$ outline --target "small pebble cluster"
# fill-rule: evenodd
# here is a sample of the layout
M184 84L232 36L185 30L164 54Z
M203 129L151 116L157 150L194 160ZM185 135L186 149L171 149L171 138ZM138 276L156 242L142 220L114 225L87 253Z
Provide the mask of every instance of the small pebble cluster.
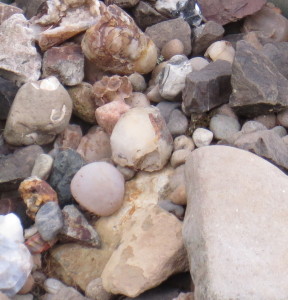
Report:
M288 203L285 196L288 190L288 18L288 5L283 1L274 1L277 5L261 0L170 0L104 0L7 0L0 2L0 291L0 300L58 300L63 299L122 300L185 300L288 299L287 261L288 241Z

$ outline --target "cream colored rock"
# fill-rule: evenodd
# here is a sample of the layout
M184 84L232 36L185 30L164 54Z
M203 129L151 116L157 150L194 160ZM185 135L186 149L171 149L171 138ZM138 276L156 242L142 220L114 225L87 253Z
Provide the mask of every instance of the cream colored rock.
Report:
M172 151L173 145L172 137L160 112L157 108L152 106L148 107L142 107L132 108L122 116L115 126L112 133L111 137L112 159L118 164L122 166L129 166L134 168L151 172L163 168L169 159Z
M174 216L163 210L157 206L151 205L144 210L140 210L131 220L129 227L123 233L122 239L119 246L113 253L105 267L101 276L105 290L115 294L123 294L130 297L134 297L151 288L158 285L173 274L186 271L188 266L188 262L182 238L182 223Z
M219 41L215 42L209 46L204 55L205 57L209 57L212 61L220 60L224 60L229 62L232 63L234 59L235 54L235 50L230 42L226 41L222 40L224 41Z
M134 107L146 107L150 106L150 102L145 94L138 92L134 92L129 98L125 99L126 104L127 104L133 108Z

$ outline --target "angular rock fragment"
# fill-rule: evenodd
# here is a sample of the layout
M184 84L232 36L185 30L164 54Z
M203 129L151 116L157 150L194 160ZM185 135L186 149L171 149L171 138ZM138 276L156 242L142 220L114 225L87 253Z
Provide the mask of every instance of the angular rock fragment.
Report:
M230 63L222 60L218 60L205 67L199 71L195 71L186 76L186 84L182 94L183 101L182 106L183 111L187 114L191 116L191 113L201 113L206 112L220 105L228 102L232 90L230 81L231 77L232 68Z
M0 78L0 120L6 120L10 109L13 102L16 94L18 90L18 87L12 82L1 77Z

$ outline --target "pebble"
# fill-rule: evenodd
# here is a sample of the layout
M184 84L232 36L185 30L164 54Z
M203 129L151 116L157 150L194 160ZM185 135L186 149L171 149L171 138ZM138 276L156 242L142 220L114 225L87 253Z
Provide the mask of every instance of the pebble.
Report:
M53 159L50 155L46 154L42 154L38 155L35 161L31 174L31 176L34 176L44 180L46 180L49 176L51 172L53 163Z
M287 135L287 130L282 126L275 126L275 127L271 129L273 131L278 134L281 138Z
M131 96L129 98L125 99L126 104L128 104L131 108L136 107L146 107L150 106L150 102L145 94L138 92L133 92Z
M76 201L87 210L99 216L109 216L118 210L122 205L124 194L124 179L121 173L112 165L105 162L94 162L83 167L76 173L71 182L71 192Z
M172 167L175 168L182 164L184 164L188 156L191 152L191 151L184 149L180 149L173 152L171 158L170 157L170 162Z
M261 123L257 122L258 121L254 121L250 120L252 121L248 121L244 123L241 129L241 132L246 133L250 133L261 130L267 130L267 127Z
M278 123L284 127L288 128L288 109L286 109L282 111L277 114L277 119Z
M128 181L134 177L136 173L133 169L127 167L123 167L118 165L117 168L119 171L123 176L126 182L127 181Z
M174 151L181 150L179 149L184 149L189 151L193 151L195 149L195 145L192 138L189 137L185 135L180 135L174 139Z
M192 138L194 142L197 147L209 146L213 139L213 132L207 129L203 128L197 128L193 133Z
M82 136L82 130L80 126L75 124L69 124L62 133L59 134L54 142L54 149L66 150L67 149L72 149L76 150L81 140Z
M167 193L166 198L172 202L178 205L186 205L187 203L186 190L185 184L184 165L180 165L179 167L175 168L174 172L169 176L169 181L167 187Z
M62 283L62 282L57 279L53 278L47 278L44 282L43 288L44 288L47 293L53 294L57 294L57 292L62 288L66 286Z
M85 292L86 297L89 297L89 299L96 300L111 300L113 296L113 295L109 293L104 289L101 278L97 278L93 280L87 285Z
M209 63L205 58L201 57L194 57L189 60L190 64L192 67L193 71L198 71L204 68L208 65L209 65Z
M184 46L181 40L177 39L173 39L164 44L161 50L161 55L165 58L163 59L168 60L170 59L175 55L180 55L184 54Z
M137 73L134 73L130 75L129 74L128 78L132 86L134 92L144 92L146 90L147 86L145 79L141 74Z
M156 105L156 106L159 110L166 123L168 123L171 115L172 113L175 109L180 107L180 103L178 102L163 101Z
M188 128L188 122L187 118L180 109L176 109L174 110L173 110L169 118L169 120L167 124L167 126L172 136L177 136L185 134Z
M253 118L255 119L253 120L263 124L266 128L271 129L276 126L276 115L274 114L269 114L265 115L261 115L257 117Z

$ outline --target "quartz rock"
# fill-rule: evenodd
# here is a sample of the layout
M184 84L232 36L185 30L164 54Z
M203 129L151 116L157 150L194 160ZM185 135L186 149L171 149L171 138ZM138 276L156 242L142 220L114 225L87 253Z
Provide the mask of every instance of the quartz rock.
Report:
M182 94L183 101L182 106L183 111L187 114L196 113L201 113L206 112L220 105L228 102L232 90L230 80L232 71L230 62L218 60L212 63L211 63L199 71L195 71L187 75L185 87Z
M91 127L86 135L82 137L81 141L77 149L77 151L85 160L85 161L89 163L102 160L103 159L111 158L112 155L110 143L110 139L109 135L100 127L98 126L94 126L92 127Z
M188 128L188 121L186 117L182 112L181 110L176 109L174 110L173 110L168 121L167 126L172 136L178 136L186 133L186 132Z
M15 14L22 14L23 12L23 10L17 7L10 5L5 4L1 2L0 5L0 25L6 20L10 17Z
M121 119L116 124L112 133L111 138L112 157L115 162L121 166L129 166L134 168L151 172L163 168L169 159L171 154L173 141L170 133L158 109L151 106L150 107L138 108L133 108L123 115Z
M86 296L93 300L112 300L110 299L114 296L113 295L109 293L104 289L101 278L96 278L89 283L86 288L85 293Z
M31 174L31 176L34 176L44 180L46 180L49 176L51 172L53 163L53 159L50 155L46 154L42 154L38 155L35 161Z
M42 70L43 72L42 76L45 77L53 76L57 77L60 82L64 85L73 86L81 83L84 77L84 56L80 46L75 44L68 44L58 47L53 47L49 49L44 53Z
M40 76L41 60L41 56L37 51L34 44L34 35L32 29L29 28L28 22L22 14L14 14L0 25L0 75L5 78L14 82L20 85L26 82L38 80Z
M4 132L4 137L7 142L14 145L28 145L36 143L41 145L50 143L54 139L56 135L62 132L68 124L72 113L72 102L68 93L55 77L49 77L49 78L35 82L24 84L19 90L12 105L6 124Z
M136 107L146 107L150 106L150 102L145 94L137 92L134 92L129 98L125 99L125 103L129 105L131 108Z
M6 215L0 215L0 233L1 237L6 238L10 240L15 242L22 243L24 242L23 233L23 229L19 218L13 213L10 213Z
M15 97L18 90L18 87L12 82L1 77L0 78L0 120L6 120L10 109Z
M235 50L230 42L223 40L219 41L217 41L211 44L208 48L204 54L204 56L210 58L212 61L221 60L227 61L231 63L232 65L235 55Z
M62 150L71 149L72 149L76 150L78 147L82 138L82 130L80 126L75 124L69 124L61 134L59 134L54 143L54 148Z
M199 147L207 146L212 142L213 136L213 132L204 128L197 128L193 133L192 138L196 146Z

